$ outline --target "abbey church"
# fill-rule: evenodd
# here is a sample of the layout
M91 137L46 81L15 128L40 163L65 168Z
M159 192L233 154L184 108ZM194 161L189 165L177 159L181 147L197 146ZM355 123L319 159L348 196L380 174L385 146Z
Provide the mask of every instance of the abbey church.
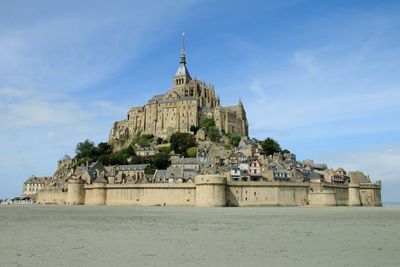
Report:
M186 57L184 44L183 40L179 66L173 78L173 87L164 94L154 96L145 106L134 107L129 110L125 120L115 122L110 132L109 141L110 144L121 143L139 134L151 134L157 137L168 138L173 132L189 132L192 125L201 127L201 123L205 117L214 118L216 125L222 133L236 133L242 136L248 136L248 123L243 105L240 99L237 105L224 107L220 106L220 98L216 95L214 87L196 79L192 79L186 66Z

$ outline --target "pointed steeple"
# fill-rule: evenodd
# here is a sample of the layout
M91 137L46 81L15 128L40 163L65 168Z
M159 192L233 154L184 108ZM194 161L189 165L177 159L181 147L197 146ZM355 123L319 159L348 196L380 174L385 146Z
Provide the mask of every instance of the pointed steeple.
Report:
M185 48L184 37L184 33L182 33L182 46L180 59L180 63L178 69L175 74L174 79L174 87L183 85L188 83L192 79L186 67L186 57Z
M186 64L186 60L185 49L184 37L184 33L182 33L182 46L181 55L181 59L180 63L182 64Z
M239 106L243 106L240 95L239 98L238 106L239 104Z

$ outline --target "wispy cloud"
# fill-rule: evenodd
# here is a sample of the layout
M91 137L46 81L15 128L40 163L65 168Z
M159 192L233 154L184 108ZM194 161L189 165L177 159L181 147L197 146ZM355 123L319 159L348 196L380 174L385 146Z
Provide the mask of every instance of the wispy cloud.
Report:
M400 170L399 166L400 158L400 148L397 144L391 147L386 146L384 147L373 147L368 149L348 150L343 150L335 153L322 155L321 159L326 162L331 166L335 168L342 167L349 171L351 170L355 171L356 170L362 171L367 175L369 175L372 181L383 180L383 201L398 201L398 197L397 192L392 188L398 188L400 185Z
M311 53L307 53L303 51L296 51L294 54L293 58L294 62L299 68L303 70L309 74L315 74L317 71L317 67L315 62L314 57Z
M44 0L33 3L27 2L22 5L11 2L1 2L0 8L0 144L2 148L0 154L0 197L18 194L23 180L32 173L49 175L54 169L56 160L66 153L73 154L76 143L88 138L96 142L105 141L113 121L123 118L129 107L116 103L114 97L104 96L104 89L113 90L113 80L130 65L134 65L138 59L167 35L175 31L174 26L190 13L184 12L197 1L149 2L113 1L113 3L94 1L79 1L57 2Z
M150 40L157 40L158 35L148 35L162 23L169 25L174 23L178 18L172 20L170 16L190 6L191 2L167 3L158 3L156 7L147 4L137 3L130 5L118 3L111 5L102 3L95 5L77 5L73 3L65 6L64 12L58 12L57 16L44 16L40 20L41 13L31 14L31 18L25 18L32 23L19 24L13 27L0 26L0 63L0 85L14 87L28 87L43 90L72 91L87 89L117 72L124 65L130 63L147 49ZM148 15L151 11L152 19L148 21Z
M278 135L282 133L293 132L295 136L307 135L312 138L316 135L335 137L344 135L378 133L388 131L399 131L399 124L393 124L394 114L400 112L400 81L394 73L394 69L399 69L400 50L395 46L389 46L386 42L391 31L389 26L380 24L369 37L358 36L344 40L339 43L332 42L316 47L305 48L288 53L285 65L281 64L269 74L262 72L252 75L250 89L251 93L244 99L253 104L247 106L248 113L254 129L256 133L270 133Z
M88 120L95 119L99 120L103 117L107 117L111 116L124 114L127 110L127 108L108 101L100 100L77 101L80 99L74 99L62 94L45 94L32 90L19 90L7 88L5 89L0 89L0 96L4 96L0 101L0 124L2 125L0 132L7 132L31 128L49 128L62 126L65 127L73 125L78 127L82 124L86 124Z

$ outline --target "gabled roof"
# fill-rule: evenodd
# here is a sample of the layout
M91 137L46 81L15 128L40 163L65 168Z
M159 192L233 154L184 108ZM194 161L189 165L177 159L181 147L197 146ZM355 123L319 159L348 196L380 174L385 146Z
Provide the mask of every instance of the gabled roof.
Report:
M154 178L157 179L165 178L166 176L167 170L161 170L157 169L154 174Z
M199 164L199 160L196 158L173 158L172 160L172 164Z
M53 178L52 177L42 176L41 177L31 176L31 177L27 179L24 183L25 184L29 184L27 183L34 184L40 184L46 182L44 181L49 181Z
M131 165L120 165L116 166L115 170L121 171L136 170L143 170L149 165L147 164L133 164Z
M102 175L103 174L99 175L98 176L93 182L94 183L101 183L105 184L103 183L107 184L109 182L105 179L104 174Z

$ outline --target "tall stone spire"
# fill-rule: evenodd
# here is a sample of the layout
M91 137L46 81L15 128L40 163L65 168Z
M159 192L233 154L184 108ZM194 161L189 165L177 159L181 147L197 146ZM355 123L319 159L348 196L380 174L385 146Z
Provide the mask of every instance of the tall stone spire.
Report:
M182 33L182 47L180 59L180 63L178 69L175 74L174 79L174 87L179 86L185 85L186 84L192 79L186 67L186 59L185 48L184 37L184 33Z
M186 64L186 59L185 50L184 35L184 31L182 34L182 46L181 55L181 59L180 63L182 64Z

